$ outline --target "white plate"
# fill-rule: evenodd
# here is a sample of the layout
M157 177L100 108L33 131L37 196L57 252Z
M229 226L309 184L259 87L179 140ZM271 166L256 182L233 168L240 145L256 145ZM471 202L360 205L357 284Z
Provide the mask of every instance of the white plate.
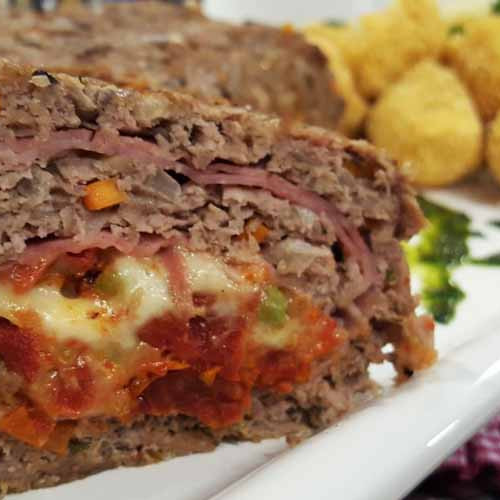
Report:
M434 367L398 389L387 389L387 394L367 407L345 419L341 423L292 449L288 449L282 440L253 444L223 445L213 453L190 456L143 468L114 470L63 486L19 495L15 500L108 500L113 497L122 500L252 500L261 499L286 500L321 499L358 500L388 500L401 498L455 449L500 409L500 311L498 307L500 269L463 267L457 274L457 280L467 293L467 299L460 305L455 321L449 326L437 328L437 344L441 358ZM220 17L238 19L262 16L265 20L303 22L322 17L340 17L385 4L384 0L337 2L308 0L306 12L303 0L281 0L249 2L245 0L207 0L209 11ZM487 237L473 241L473 250L478 256L500 251L500 230L488 227L486 221L499 218L500 194L496 204L469 201L459 192L432 192L433 198L466 211ZM387 381L388 372L383 367L374 371L378 380Z

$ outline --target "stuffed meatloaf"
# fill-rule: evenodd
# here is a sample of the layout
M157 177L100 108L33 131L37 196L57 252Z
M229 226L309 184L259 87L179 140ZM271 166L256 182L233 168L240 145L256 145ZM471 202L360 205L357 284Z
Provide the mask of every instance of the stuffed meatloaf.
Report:
M306 42L300 34L288 29L280 29L258 25L241 26L209 20L197 11L160 2L133 2L107 5L99 12L73 6L50 14L38 14L14 10L0 17L0 57L79 75L94 76L122 85L143 89L180 89L198 97L226 99L237 105L250 105L257 110L276 113L283 117L332 128L342 113L343 103L338 95L325 58L319 50Z
M367 371L369 363L391 362L402 379L434 361L432 320L415 317L406 263L399 242L419 230L423 218L411 190L389 161L365 142L353 142L317 128L289 128L277 119L229 106L210 106L176 93L141 93L93 80L3 64L0 70L0 445L0 482L9 492L56 484L111 467L148 463L165 457L210 449L222 440L256 440L283 435L296 441L328 425L375 391Z

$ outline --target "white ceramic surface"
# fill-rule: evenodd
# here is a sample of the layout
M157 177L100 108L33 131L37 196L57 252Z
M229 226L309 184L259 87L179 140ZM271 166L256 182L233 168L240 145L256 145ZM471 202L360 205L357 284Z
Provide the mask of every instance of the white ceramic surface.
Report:
M203 0L206 10L211 16L232 21L255 20L268 23L279 24L291 22L296 25L302 25L326 18L339 19L348 19L372 11L379 9L389 4L393 0L251 0ZM493 0L438 0L445 11L464 10L476 10L482 8L487 8Z
M391 500L400 498L500 409L500 310L498 306L500 287L500 269L463 267L457 274L457 280L467 292L467 300L460 305L455 321L449 326L437 328L437 343L441 359L432 369L415 377L411 382L397 389L387 388L384 396L367 407L343 420L340 424L291 450L280 440L254 444L224 445L212 453L186 457L143 468L114 470L67 485L17 496L15 500L108 500L113 497L122 500L264 500L302 500L306 498L317 500ZM234 19L260 18L272 22L306 22L323 17L348 17L387 2L383 0L362 1L290 0L207 0L208 11L219 17ZM500 196L496 205L470 201L461 192L432 192L432 197L466 211L487 237L473 241L473 251L479 256L500 250L500 230L488 227L487 220L499 218ZM374 370L375 376L385 384L390 376L385 366ZM469 7L472 3L483 4L483 0L466 0Z

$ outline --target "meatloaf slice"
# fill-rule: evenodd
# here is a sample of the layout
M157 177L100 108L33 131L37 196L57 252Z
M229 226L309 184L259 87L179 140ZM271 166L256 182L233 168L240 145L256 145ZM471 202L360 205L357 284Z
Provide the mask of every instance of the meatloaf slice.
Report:
M276 118L225 105L212 106L173 92L141 93L84 77L79 78L4 63L0 69L0 318L0 483L11 492L56 484L111 467L146 463L169 456L209 449L222 440L256 440L283 435L295 441L327 426L375 392L367 370L371 363L392 362L401 380L434 362L432 321L415 317L407 265L399 243L417 232L424 220L411 190L390 161L365 142L352 141L318 128L292 127Z
M19 62L42 65L47 69L57 69L73 74L98 77L121 85L139 88L184 90L198 97L213 99L227 99L238 105L249 105L260 111L276 113L288 119L297 119L316 125L334 128L343 109L342 100L336 92L334 82L321 52L306 42L302 35L291 30L252 24L242 26L213 21L194 10L161 2L127 2L105 5L101 11L71 7L52 14L39 14L13 10L0 18L0 56Z

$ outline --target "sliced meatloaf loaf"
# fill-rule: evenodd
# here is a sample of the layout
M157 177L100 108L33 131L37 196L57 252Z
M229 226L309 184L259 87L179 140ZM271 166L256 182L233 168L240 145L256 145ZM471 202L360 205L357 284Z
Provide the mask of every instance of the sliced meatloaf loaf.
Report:
M343 103L338 95L325 58L319 50L306 42L302 35L291 30L251 24L240 26L209 20L197 11L160 2L127 2L119 4L107 4L100 12L72 7L52 14L38 14L15 10L0 17L0 57L61 70L74 74L98 77L122 85L143 89L181 89L198 97L210 99L226 99L237 105L249 105L260 111L276 113L288 119L304 121L316 125L334 127L343 109Z
M255 440L283 435L294 441L321 429L375 393L367 371L370 363L392 362L401 380L434 362L432 321L414 316L415 300L410 294L408 268L399 242L417 233L424 220L411 190L389 160L365 142L355 142L318 128L292 127L276 118L225 105L212 106L170 91L143 94L84 77L78 78L5 63L0 69L0 414L0 483L11 492L52 485L115 466L144 464L166 457L210 449L222 440Z

